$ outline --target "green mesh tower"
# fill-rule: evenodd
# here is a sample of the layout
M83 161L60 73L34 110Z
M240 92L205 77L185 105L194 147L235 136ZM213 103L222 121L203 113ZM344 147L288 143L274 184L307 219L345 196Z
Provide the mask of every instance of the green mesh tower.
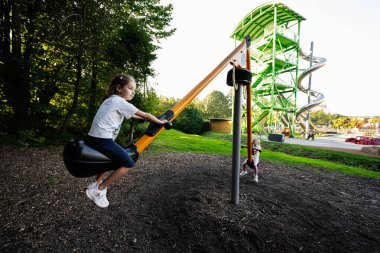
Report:
M253 76L252 87L252 103L253 131L271 133L277 132L285 128L289 128L291 136L295 134L296 113L297 87L299 52L300 24L305 18L281 3L267 3L255 9L246 15L243 19L236 27L231 37L238 41L243 41L246 35L251 35L251 63Z

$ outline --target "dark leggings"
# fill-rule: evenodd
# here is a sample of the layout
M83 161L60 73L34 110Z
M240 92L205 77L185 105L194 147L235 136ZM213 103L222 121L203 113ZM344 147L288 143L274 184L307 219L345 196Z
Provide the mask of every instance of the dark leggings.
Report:
M123 148L112 139L99 138L90 136L87 136L86 142L87 144L108 157L113 161L120 165L120 167L124 167L131 168L133 167L135 163L134 162Z

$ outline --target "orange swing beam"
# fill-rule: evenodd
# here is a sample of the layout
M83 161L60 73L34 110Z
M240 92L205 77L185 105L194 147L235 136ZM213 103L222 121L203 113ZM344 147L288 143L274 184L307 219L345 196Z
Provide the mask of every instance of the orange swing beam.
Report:
M245 40L237 47L211 72L196 86L181 100L170 109L174 112L174 116L169 120L172 121L184 110L203 89L223 70L230 62L235 62L238 56L244 53L249 51L247 47L247 40ZM149 144L160 134L164 127L161 128L155 135L151 136L144 134L135 144L137 148L138 153L142 153ZM246 61L248 62L250 58Z
M247 98L247 143L248 163L252 164L252 138L252 103L251 88L251 84L247 85L246 84ZM249 48L247 48L246 66L247 70L251 71L251 67L250 54Z

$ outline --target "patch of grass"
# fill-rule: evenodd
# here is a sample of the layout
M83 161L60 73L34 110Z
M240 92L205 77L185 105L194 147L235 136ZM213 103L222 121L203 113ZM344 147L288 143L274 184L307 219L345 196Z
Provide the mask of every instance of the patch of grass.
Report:
M369 178L378 179L380 180L380 171L369 170L365 168L350 166L343 164L338 163L319 159L311 159L308 157L302 157L298 156L288 155L284 153L272 151L270 151L266 154L262 153L262 158L274 161L289 164L300 164L317 167L321 167L328 170L335 170L340 171L344 173L352 175L356 175Z
M209 131L202 134L203 138L204 137L215 139L220 139L227 140L232 142L233 140L233 135L231 134L220 133ZM246 135L242 134L242 141L246 142Z
M163 131L157 138L149 147L149 154L158 154L168 152L182 152L203 153L208 154L231 155L232 153L232 142L221 139L215 138L210 139L199 135L191 134L186 134L173 129L169 131Z
M305 157L313 159L319 159L336 163L344 164L349 166L360 167L372 170L376 170L380 171L380 158L365 156L338 151L331 150L320 148L311 147L300 145L284 143L275 142L271 142L263 140L261 143L263 150L269 150L283 153L294 156ZM206 132L203 136L205 137L214 139L215 138L221 139L228 140L232 142L232 138L233 138L231 134L227 134L210 132ZM242 145L246 146L247 139L246 135L242 135Z
M208 133L204 136L187 134L174 130L163 131L149 147L147 154L156 155L171 152L185 152L223 155L232 156L232 135ZM265 147L264 141L263 146L264 152L261 153L261 158L264 160L290 164L301 164L314 167L320 167L329 170L337 170L352 175L356 175L369 178L380 179L380 172L367 169L356 165L348 165L333 161L337 157L346 154L342 152L328 150L324 150L316 155L316 149L312 148L314 155L312 159L301 151L306 147L296 147L297 145L286 144L281 151L272 151L270 146ZM360 160L360 159L379 162L380 159L357 155L348 154L348 157L353 157ZM241 148L241 156L247 156L247 149ZM322 159L329 156L332 161ZM274 143L281 145L285 143ZM243 144L244 138L241 139Z

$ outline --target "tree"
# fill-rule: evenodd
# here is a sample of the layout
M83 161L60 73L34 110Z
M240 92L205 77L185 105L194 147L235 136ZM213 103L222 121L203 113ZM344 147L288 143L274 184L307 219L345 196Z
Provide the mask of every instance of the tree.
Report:
M3 78L4 82L4 89L6 97L12 108L15 116L11 129L22 130L29 128L30 126L29 114L31 93L30 90L30 58L32 51L32 45L35 38L34 27L40 1L0 1L0 57L1 61L0 68L0 74Z
M159 102L157 108L157 112L160 114L162 114L174 106L174 105L180 100L172 97L168 98L161 96L159 98Z
M109 80L114 74L122 72L134 75L138 82L144 85L143 93L150 89L146 81L148 76L154 76L154 71L151 67L160 40L173 34L176 29L167 29L171 20L172 5L163 6L158 0L106 0L102 1L84 0L73 1L33 0L0 0L0 94L5 95L1 102L9 103L10 107L0 106L1 114L7 110L7 114L12 116L11 130L58 128L61 127L63 131L68 128L85 128L88 120L92 118L97 106L101 100ZM9 108L13 109L8 113Z
M79 97L79 87L81 83L82 75L82 70L84 66L85 61L83 57L84 52L84 48L86 29L87 17L88 7L86 3L80 6L80 14L78 14L80 19L79 33L77 43L78 43L77 50L75 54L75 77L74 88L73 101L71 106L66 114L61 128L62 132L65 132L68 125L70 119L75 112L77 108Z
M223 118L230 117L231 115L231 109L229 106L229 102L225 95L220 91L214 91L209 94L209 96L208 94L204 100L205 109L204 110L206 118Z
M331 117L331 114L326 113L324 110L319 110L315 111L312 111L310 114L311 121L317 125L330 125L328 124L332 121Z
M360 128L364 125L365 121L363 119L361 120L356 117L354 117L350 119L349 126L353 128Z
M341 128L346 129L350 127L350 119L347 117L340 117L334 120L333 121L333 127L337 128Z
M380 116L374 116L371 121L372 121L373 124L377 123L380 124Z

